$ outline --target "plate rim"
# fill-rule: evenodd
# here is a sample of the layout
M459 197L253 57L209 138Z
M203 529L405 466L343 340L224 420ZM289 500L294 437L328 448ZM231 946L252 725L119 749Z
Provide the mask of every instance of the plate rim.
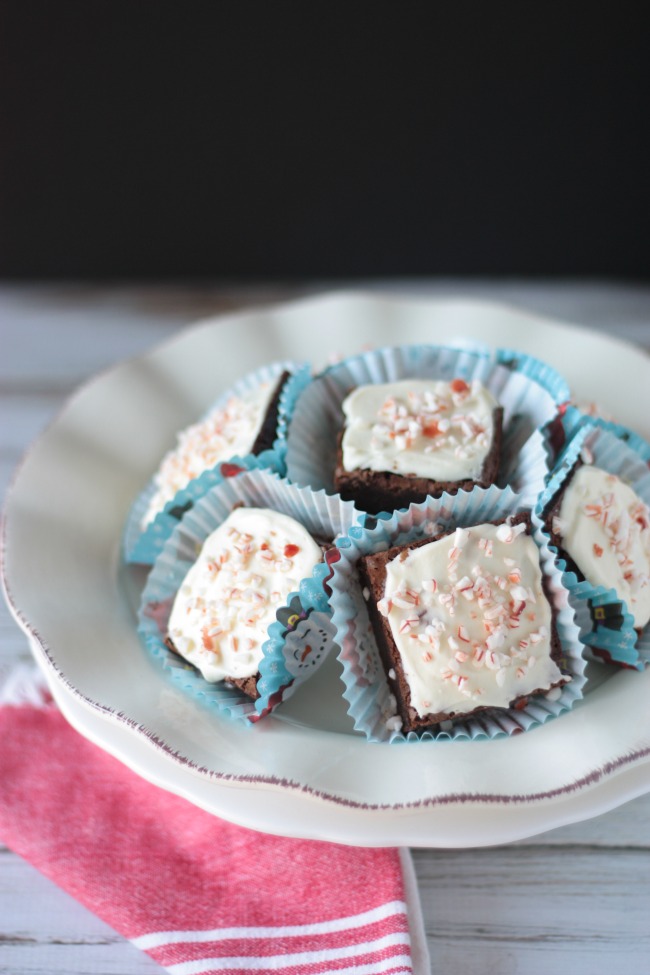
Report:
M121 360L89 378L68 397L45 429L28 449L14 472L5 500L2 516L1 562L3 588L12 613L17 622L39 649L38 662L46 665L81 704L107 719L121 723L152 740L144 725L111 707L93 700L75 687L59 667L48 645L20 609L12 593L6 565L7 534L11 501L18 486L21 473L33 452L57 424L61 422L80 394L107 375L123 367L126 363L142 360L193 333L271 308L275 311L325 301L339 301L352 298L356 301L388 302L394 304L451 305L507 312L563 330L570 329L584 336L592 334L588 329L502 303L469 298L404 296L399 294L381 294L352 291L332 291L300 298L291 302L264 303L224 315L211 316L200 320L159 343L140 355ZM194 774L204 775L236 785L244 784L304 792L319 800L371 812L385 809L384 805L359 803L348 799L312 791L310 787L269 777L238 776L202 768L186 757L181 758L167 742L153 742ZM620 757L620 762L605 769L595 770L586 780L553 791L553 796L511 797L518 803L529 801L537 806L545 802L553 803L559 794L577 791L585 792L601 779L614 777L625 768L645 766L650 758L650 746ZM435 805L460 802L485 803L490 801L503 802L503 797L474 796L463 797L436 796L405 803L391 803L390 808L395 811L408 810L415 811ZM596 333L603 342L629 351L637 351L634 344ZM644 792L650 788L650 772Z
M314 825L308 817L302 817L302 813L309 805L310 796L302 796L299 812L289 833L281 827L267 828L272 825L267 822L265 829L278 835L290 835L304 839L325 840L352 845L377 846L397 845L424 848L466 848L485 847L518 841L564 826L599 816L647 792L650 780L638 776L639 765L628 769L624 801L617 789L612 796L611 786L616 776L605 777L588 792L580 791L544 806L540 803L517 807L515 824L496 819L489 832L472 836L470 842L449 827L443 828L429 819L426 835L414 838L412 827L407 818L411 810L395 808L377 810L382 820L379 824L367 818L367 810L356 808L351 811L358 821L341 826L337 821L327 825L325 836L322 825ZM108 744L105 735L97 736L91 729L92 724L110 720L110 716L85 705L83 700L63 684L55 682L55 686L50 685L53 697L67 719L78 732L127 765L130 769L154 784L184 798L214 815L224 817L223 805L217 800L236 783L215 783L220 791L217 797L213 790L209 799L201 799L191 787L197 780L186 779L184 784L172 783L169 777L179 770L173 764L163 772L153 770L150 762L145 768L136 761L125 763L120 750ZM231 806L225 818L248 828L260 828L258 823L248 821L245 815L233 813ZM457 815L457 810L452 802L442 807L442 812ZM158 752L156 758L161 765L169 761L170 755ZM368 826L372 830L378 827L378 834L368 835ZM540 813L545 819L544 823L537 822ZM428 812L440 812L440 806ZM150 739L144 744L153 745ZM588 798L587 808L582 807Z

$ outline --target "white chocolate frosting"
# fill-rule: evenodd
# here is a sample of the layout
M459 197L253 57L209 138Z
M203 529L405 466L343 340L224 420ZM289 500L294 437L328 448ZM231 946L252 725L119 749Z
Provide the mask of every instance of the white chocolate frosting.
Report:
M323 559L321 549L302 525L288 516L268 509L238 508L206 539L197 561L188 572L176 596L168 626L168 633L178 652L200 670L204 678L211 682L250 677L257 673L268 628L275 619L277 610L298 587L301 579L310 575L314 566Z
M507 707L513 700L539 689L544 690L565 679L550 655L552 622L551 607L543 591L538 548L521 525L484 525L458 529L450 535L415 549L405 550L387 564L385 593L377 608L387 618L402 661L411 696L411 703L420 717L438 713L464 714L480 707Z
M577 468L563 495L558 516L554 518L553 529L562 537L562 546L592 585L615 589L633 616L635 627L644 627L650 619L650 509L632 489L616 476L596 467L585 465Z
M154 479L157 490L151 499L142 523L143 528L148 525L170 500L192 480L219 463L238 455L245 456L250 452L260 431L278 384L264 383L240 397L231 396L225 404L211 411L204 420L187 428L179 433L177 446L165 456Z
M362 469L392 472L403 475L414 475L438 481L476 480L480 475L493 438L493 413L498 404L490 392L477 380L468 385L462 378L450 382L408 379L393 383L359 386L347 397L342 406L346 421L342 444L343 467L347 471Z

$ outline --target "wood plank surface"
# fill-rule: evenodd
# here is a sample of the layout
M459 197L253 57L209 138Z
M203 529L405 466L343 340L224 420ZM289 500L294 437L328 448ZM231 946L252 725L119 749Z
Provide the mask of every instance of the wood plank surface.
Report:
M650 796L644 796L603 816L504 847L477 850L413 851L433 971L461 975L546 975L550 973L647 975L650 968ZM27 444L42 430L77 385L98 370L144 350L197 318L221 311L324 290L315 283L296 286L91 288L87 287L0 287L0 493L4 491ZM138 975L161 969L12 852L0 845L0 975L83 975ZM391 282L381 286L411 293L478 297L502 301L618 335L650 350L650 287L606 283L444 282ZM30 660L28 645L3 604L0 608L0 680L17 662Z

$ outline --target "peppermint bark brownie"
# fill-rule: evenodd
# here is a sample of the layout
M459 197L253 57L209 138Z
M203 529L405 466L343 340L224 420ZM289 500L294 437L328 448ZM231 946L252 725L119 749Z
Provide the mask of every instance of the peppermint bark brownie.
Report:
M363 509L373 513L403 507L446 492L452 493L478 485L488 486L496 481L500 462L503 410L489 391L478 380L469 384L462 379L450 381L404 380L394 383L359 386L343 402L345 422L339 443L334 485L343 498L355 500Z
M639 632L650 622L650 511L642 499L617 476L579 459L545 513L545 524L551 538L570 570L593 585L615 590L633 617L635 629Z
M360 559L360 574L370 619L404 732L423 731L444 721L491 708L505 708L525 703L529 696L559 687L569 679L559 668L561 650L551 605L545 593L537 546L530 536L530 520L525 513L499 523L477 525L400 546Z
M276 437L281 392L290 375L285 370L276 382L263 383L241 396L231 396L226 403L215 408L200 422L192 425L178 434L176 447L165 456L154 478L156 490L150 501L142 522L143 529L152 522L158 512L195 478L220 463L236 456L257 455L272 448Z
M268 628L276 617L276 612L323 557L323 550L302 525L289 516L266 509L239 507L206 539L196 562L188 572L176 596L168 624L167 646L197 668L208 682L226 681L253 699L259 696L257 689L258 669Z

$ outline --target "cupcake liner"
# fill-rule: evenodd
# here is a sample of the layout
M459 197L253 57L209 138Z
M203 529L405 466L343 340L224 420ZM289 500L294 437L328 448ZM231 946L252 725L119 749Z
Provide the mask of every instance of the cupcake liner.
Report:
M464 491L412 505L406 510L375 518L368 516L337 543L337 552L326 557L332 568L331 603L342 665L348 711L356 728L373 742L395 742L429 739L472 739L491 738L525 731L558 715L572 707L582 696L585 663L574 614L546 538L537 527L533 536L540 550L540 559L549 594L556 611L556 623L562 647L562 669L573 677L568 684L531 699L523 709L490 709L472 716L442 723L437 731L401 734L395 716L395 701L386 678L372 630L358 575L357 563L360 557L459 526L464 527L500 519L526 508L521 498L509 488L492 487Z
M337 436L343 424L341 404L352 388L362 385L397 381L406 378L450 380L456 377L482 381L504 407L503 457L515 458L537 428L549 422L568 395L567 383L547 365L508 350L498 350L490 356L473 348L416 345L383 348L347 359L325 370L301 393L287 443L287 477L293 482L333 492L333 476L336 464ZM539 465L541 459L544 476L548 471L543 455L538 454L534 461L516 471L518 488L532 494L542 489L544 481Z
M228 478L232 478L253 470L267 470L281 475L284 465L275 450L242 457L236 456L201 474L180 491L175 496L143 531L141 523L156 489L153 483L140 495L131 510L125 531L123 549L125 562L131 564L153 565L171 534L182 519L207 492Z
M589 657L641 671L650 661L650 623L639 636L634 628L634 622L625 602L615 591L578 579L575 573L567 569L567 562L558 556L556 547L551 546L575 611L583 642L590 651ZM607 421L595 424L579 421L577 432L560 456L546 488L539 497L535 510L535 519L541 524L543 513L562 487L578 459L587 451L587 458L596 466L618 476L632 488L646 504L650 506L650 471L646 457L646 444L640 437L642 448L640 455L632 446L635 440L624 442Z
M500 471L499 482L501 486L510 486L512 490L520 496L522 504L526 507L534 507L540 492L543 488L549 473L550 457L546 439L540 430L536 430L516 453L505 459Z
M496 350L495 356L498 362L530 378L543 387L552 397L556 404L564 403L569 399L570 391L567 382L561 374L547 363L532 356L524 354L514 349L508 348L501 348Z
M259 668L258 690L261 696L254 702L236 688L228 687L224 682L210 683L188 663L165 646L167 625L176 593L189 569L194 563L205 540L239 504L273 509L296 519L314 536L331 538L348 531L360 514L353 503L297 487L267 471L252 470L224 481L207 492L176 526L155 562L144 589L139 614L138 632L147 649L170 673L172 679L199 700L217 709L230 718L254 723L288 697L317 669L334 646L334 630L325 585L330 570L325 562L316 566L311 576L301 581L298 592L290 594L286 604L278 609L276 620L269 628Z
M569 404L548 427L546 433L549 449L554 459L558 457L580 430L587 426L595 427L609 432L628 445L645 463L650 464L650 443L637 433L622 425L604 418L586 413L576 405Z
M224 479L246 470L267 469L280 474L284 474L287 432L298 397L311 380L309 365L289 362L278 362L261 368L244 376L214 402L203 418L234 396L243 396L265 383L276 383L283 372L288 371L290 376L283 386L279 399L277 430L273 448L256 455L234 456L226 459L191 481L171 499L146 528L142 529L142 522L157 488L153 478L136 500L129 513L123 538L123 555L127 563L152 565L179 520L205 493Z

